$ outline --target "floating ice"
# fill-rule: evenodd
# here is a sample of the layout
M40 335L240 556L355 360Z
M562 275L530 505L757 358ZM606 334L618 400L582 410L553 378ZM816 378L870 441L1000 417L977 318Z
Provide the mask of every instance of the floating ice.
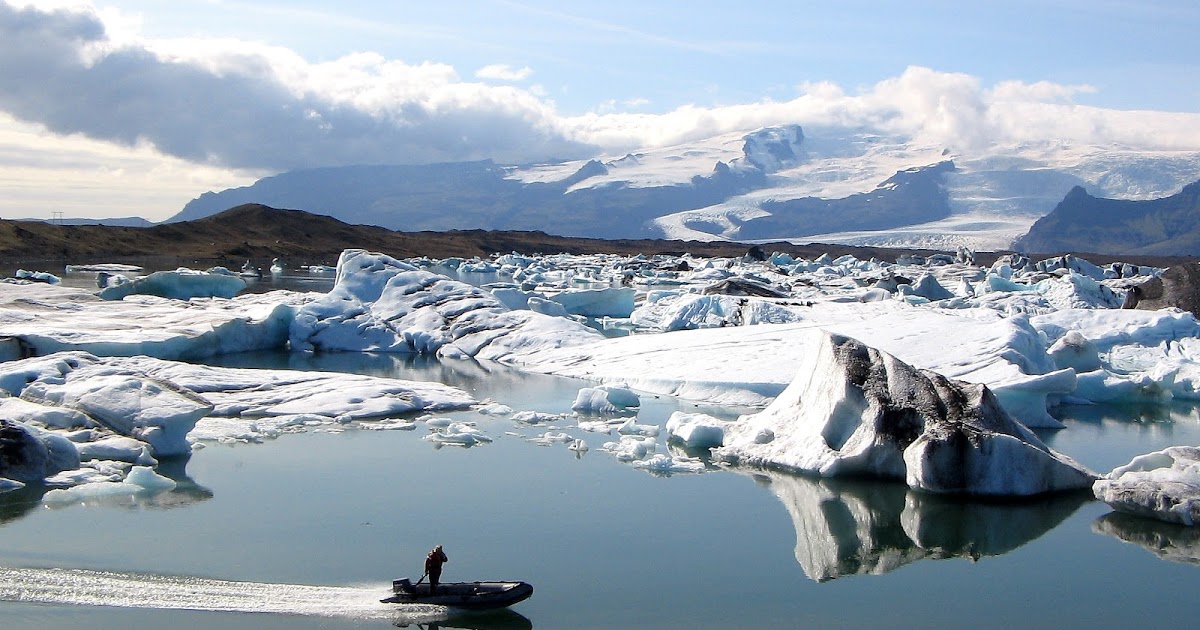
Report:
M1163 450L1135 457L1129 464L1117 468L1092 486L1096 497L1118 511L1190 526L1200 525L1200 447L1174 446Z
M622 435L619 441L613 442L606 442L602 445L601 449L612 454L620 461L628 462L643 459L656 452L657 446L655 438L636 435Z
M721 446L724 438L724 434L730 423L702 413L688 413L676 411L671 415L666 424L667 435L671 438L679 441L689 448L701 448L705 449Z
M482 433L479 429L469 424L460 422L452 422L448 426L438 429L422 438L440 445L452 445L468 447L492 442L491 438Z
M991 495L1026 495L1088 487L1096 476L1045 446L1035 435L1008 415L985 386L951 381L933 372L916 369L887 354L847 337L816 331L815 351L800 366L795 380L765 411L742 418L726 432L723 447L714 450L715 455L730 463L781 468L830 476L859 475L904 479L910 487L934 492Z
M612 287L601 289L575 289L552 295L549 299L562 305L566 312L587 317L629 317L634 309L635 289L627 287Z
M587 387L580 389L572 406L573 411L588 414L616 414L633 413L632 409L640 406L639 396L627 387L616 385L611 386L603 385L595 387Z
M373 351L417 353L494 360L541 347L559 347L600 338L600 333L569 319L547 316L531 311L510 311L487 290L425 271L381 254L372 254L362 250L346 250L340 258L335 286L328 294L298 308L289 335L293 350Z
M675 456L657 453L644 460L632 461L632 467L647 470L657 473L700 473L706 470L705 464L697 458L682 456Z
M124 356L147 355L165 359L193 359L228 353L285 347L294 305L312 299L313 295L279 291L263 294L240 295L230 300L212 298L184 301L150 296L131 296L121 301L104 301L84 290L38 285L8 287L0 296L0 334L19 341L21 356L46 355L61 351L80 350L103 356Z
M175 271L159 271L102 289L98 295L105 300L119 300L134 294L155 296L180 300L187 300L198 297L213 297L232 298L248 286L241 277L204 272L181 268Z
M66 489L54 489L47 492L42 500L49 504L58 504L82 502L93 498L159 492L171 490L177 486L175 482L154 472L152 468L145 466L134 466L123 481L118 482L110 481L89 482Z

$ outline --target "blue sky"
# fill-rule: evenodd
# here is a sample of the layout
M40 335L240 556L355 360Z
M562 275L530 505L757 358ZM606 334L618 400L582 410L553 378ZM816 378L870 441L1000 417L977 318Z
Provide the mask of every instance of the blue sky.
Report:
M1066 140L1200 151L1200 54L1191 43L1200 26L1200 3L1155 1L864 2L634 2L574 3L500 0L421 2L58 0L0 0L0 217L140 215L163 219L203 191L244 184L286 169L355 163L422 162L488 158L511 162L579 158L697 140L719 133L781 123L861 125L957 145L1020 142L1062 133Z
M612 103L621 110L663 112L685 104L722 105L794 97L798 84L829 80L851 91L897 75L912 65L973 75L986 84L1009 80L1089 85L1097 89L1077 102L1121 109L1195 111L1200 100L1200 49L1190 44L1200 28L1200 4L1186 0L915 1L767 2L613 0L601 3L482 0L470 2L357 2L176 0L122 0L101 3L141 17L144 34L154 37L227 37L288 47L313 62L329 61L354 52L369 51L409 63L432 62L450 64L466 79L481 68L498 64L532 71L516 84L541 86L565 115L605 109Z

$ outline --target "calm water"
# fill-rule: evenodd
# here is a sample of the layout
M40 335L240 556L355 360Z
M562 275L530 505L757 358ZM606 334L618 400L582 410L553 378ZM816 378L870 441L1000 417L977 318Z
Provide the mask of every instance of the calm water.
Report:
M973 503L915 494L892 483L819 481L808 478L716 470L700 475L655 476L621 463L597 448L612 437L578 430L569 420L557 427L587 441L592 450L579 457L560 444L543 448L526 440L550 429L462 411L453 417L477 422L496 442L475 448L435 447L417 431L349 431L287 435L260 445L208 446L165 470L182 483L174 492L143 498L48 509L30 493L0 495L0 600L29 595L40 603L0 601L0 628L384 628L400 626L480 628L1004 627L1191 627L1200 611L1195 595L1200 566L1159 558L1172 548L1200 557L1200 536L1185 528L1115 517L1085 493L1017 503ZM222 357L223 365L335 370L447 382L521 410L566 412L582 382L481 367L473 362L444 362L358 354L309 356L275 353ZM1195 406L1166 408L1075 407L1059 411L1069 428L1042 435L1051 445L1096 470L1108 470L1139 454L1175 444L1200 444L1200 417ZM443 580L520 579L535 584L535 596L503 614L453 614L433 607L387 607L378 603L394 577L419 578L424 552L440 542L451 556ZM662 424L675 409L696 410L690 403L646 396L638 422ZM698 408L731 417L744 409Z

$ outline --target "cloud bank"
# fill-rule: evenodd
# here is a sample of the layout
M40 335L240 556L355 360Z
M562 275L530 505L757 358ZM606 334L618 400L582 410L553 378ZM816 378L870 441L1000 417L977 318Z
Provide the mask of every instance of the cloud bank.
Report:
M969 75L912 66L900 75L851 94L831 82L799 85L795 99L715 107L684 106L662 114L618 112L603 104L592 114L562 116L539 89L499 84L526 80L535 70L496 64L476 71L476 81L464 80L452 66L436 63L411 64L363 52L324 63L310 63L288 49L230 40L143 40L91 9L44 10L0 5L0 111L60 135L78 135L132 147L150 146L166 155L195 163L235 169L278 171L308 167L378 163L403 164L492 158L504 164L580 158L698 140L714 135L781 123L862 128L939 144L967 153L998 145L1049 140L1124 146L1138 150L1200 150L1200 115L1188 113L1129 112L1074 105L1072 98L1093 88L1045 83L1006 82L988 87Z

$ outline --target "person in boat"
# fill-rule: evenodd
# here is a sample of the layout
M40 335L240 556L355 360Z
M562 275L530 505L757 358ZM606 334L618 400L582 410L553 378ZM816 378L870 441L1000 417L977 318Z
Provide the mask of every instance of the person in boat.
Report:
M441 545L437 545L427 556L425 562L425 571L429 577L430 589L430 595L434 594L439 583L442 570L442 565L448 561L448 558L444 552Z

